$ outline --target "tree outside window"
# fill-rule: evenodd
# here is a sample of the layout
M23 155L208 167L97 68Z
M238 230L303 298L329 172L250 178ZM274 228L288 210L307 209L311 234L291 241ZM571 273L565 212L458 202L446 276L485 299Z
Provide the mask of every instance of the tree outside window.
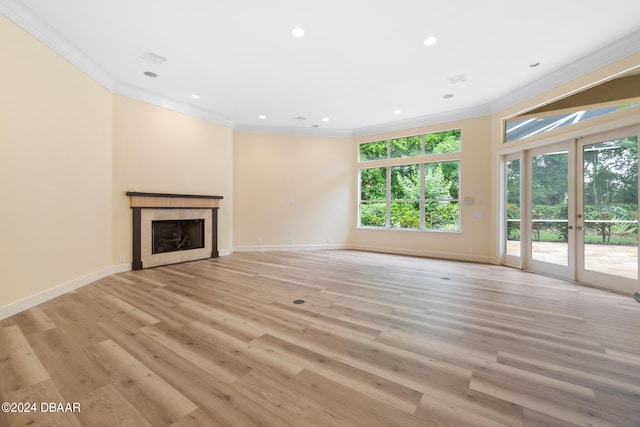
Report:
M400 229L445 230L456 231L460 229L459 177L460 173L460 160L429 162L429 156L435 154L460 152L461 146L461 133L459 129L431 134L413 136L360 144L360 163L375 161L383 166L360 169L360 226L365 227ZM397 164L397 159L404 158L411 162Z

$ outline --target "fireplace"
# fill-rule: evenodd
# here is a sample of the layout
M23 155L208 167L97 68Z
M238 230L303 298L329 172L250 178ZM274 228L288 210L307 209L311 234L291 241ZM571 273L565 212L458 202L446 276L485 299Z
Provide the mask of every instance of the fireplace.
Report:
M204 248L205 244L204 231L205 233L204 219L190 219L188 220L160 220L152 221L152 254Z
M217 213L221 196L205 196L153 193L126 192L131 199L131 206L133 210L133 256L132 269L135 270L214 257L218 257L217 240Z

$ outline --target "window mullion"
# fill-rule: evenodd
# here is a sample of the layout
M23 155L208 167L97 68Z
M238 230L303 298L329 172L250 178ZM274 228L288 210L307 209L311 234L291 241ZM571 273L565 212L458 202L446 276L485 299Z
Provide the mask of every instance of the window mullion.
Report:
M420 213L420 222L419 229L425 229L425 167L424 163L420 165L420 197L419 201Z
M391 217L391 167L387 167L386 170L386 224L386 228L390 228L391 226L390 215Z

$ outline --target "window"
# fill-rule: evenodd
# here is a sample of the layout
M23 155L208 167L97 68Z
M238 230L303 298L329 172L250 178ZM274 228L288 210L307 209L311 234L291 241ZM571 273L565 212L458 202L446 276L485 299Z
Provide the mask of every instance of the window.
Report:
M365 143L361 144L359 149L360 163L376 162L375 167L362 167L359 172L360 193L359 208L359 226L366 227L397 229L414 229L460 231L460 207L459 192L460 161L454 158L461 148L461 130L450 131ZM430 161L430 155L449 153L452 160Z
M633 103L626 103L618 105L605 107L599 107L587 109L572 110L558 114L538 117L516 118L505 121L505 143L523 139L536 135L545 133L562 127L569 126L602 116L626 109L640 106L639 102Z

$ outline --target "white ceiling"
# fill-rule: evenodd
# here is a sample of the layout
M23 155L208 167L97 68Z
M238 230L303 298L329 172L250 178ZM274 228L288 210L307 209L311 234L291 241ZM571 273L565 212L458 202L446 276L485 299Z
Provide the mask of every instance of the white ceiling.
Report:
M535 1L489 0L430 1L426 0L61 0L0 0L0 11L115 92L195 114L242 129L293 129L298 131L364 134L437 118L462 118L485 113L521 100L532 91L544 90L640 50L640 0L539 0ZM160 65L141 57L147 51L167 59ZM305 37L297 38L290 33L296 26L305 29ZM424 46L424 39L433 35L439 40L434 46ZM145 76L144 71L158 73L156 79ZM453 83L453 76L464 76L465 81Z

